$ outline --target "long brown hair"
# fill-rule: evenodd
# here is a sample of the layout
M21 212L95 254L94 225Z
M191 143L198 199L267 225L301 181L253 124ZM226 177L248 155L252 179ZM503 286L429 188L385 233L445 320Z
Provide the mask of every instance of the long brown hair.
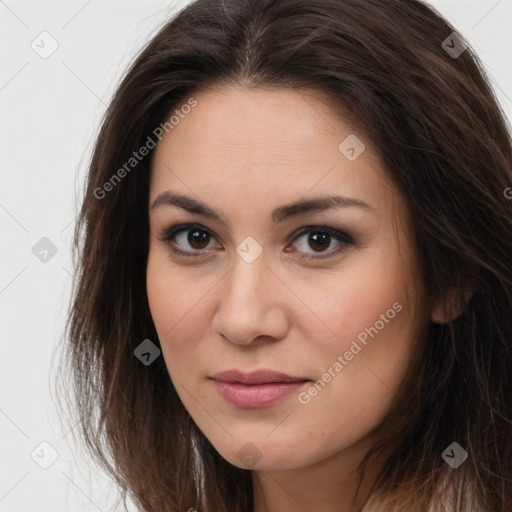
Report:
M389 457L364 509L378 512L442 510L447 489L454 500L451 510L468 511L472 501L484 512L512 511L512 201L506 191L512 187L512 146L509 126L477 56L459 33L435 9L415 0L200 0L185 7L156 34L130 67L107 110L92 156L74 240L75 280L68 324L66 361L72 376L74 408L80 422L80 438L139 508L148 512L179 511L250 512L253 498L251 471L233 466L223 459L198 429L176 394L162 356L146 367L133 353L145 338L159 344L148 306L145 277L148 249L148 187L151 155L125 166L177 106L198 91L218 84L316 91L329 96L333 105L372 141L390 176L406 198L413 218L427 293L431 301L452 289L463 295L471 282L472 295L461 315L449 323L429 325L425 333L425 349L406 416L389 433L400 442ZM468 459L455 471L443 460L442 453L455 440L468 452Z

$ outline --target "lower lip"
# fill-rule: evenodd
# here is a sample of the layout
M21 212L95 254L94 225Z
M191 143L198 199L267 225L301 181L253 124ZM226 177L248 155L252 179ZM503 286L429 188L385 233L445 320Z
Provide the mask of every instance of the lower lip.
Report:
M297 391L308 382L306 381L286 382L261 384L255 385L247 385L240 383L230 383L214 380L214 383L218 391L223 398L235 406L243 408L259 408L269 406L277 403L289 395Z

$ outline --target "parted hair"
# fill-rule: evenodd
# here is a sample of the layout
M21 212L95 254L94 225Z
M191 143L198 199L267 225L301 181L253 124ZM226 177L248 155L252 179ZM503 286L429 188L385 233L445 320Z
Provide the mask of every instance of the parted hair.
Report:
M370 140L378 152L389 179L398 187L410 208L423 271L416 279L424 283L429 303L451 290L465 299L464 311L450 322L432 323L425 327L422 360L404 403L407 412L388 425L386 438L370 451L360 467L361 476L374 455L395 443L362 511L367 512L402 512L451 511L511 512L512 504L512 148L510 127L479 58L453 26L425 2L414 0L194 0L165 23L132 62L108 106L92 152L73 241L74 279L66 332L66 351L61 371L72 383L68 391L72 412L80 422L76 430L79 440L119 485L124 499L130 498L143 512L251 512L253 504L252 471L231 465L216 450L197 427L177 396L162 356L146 367L133 353L145 338L160 346L147 300L146 273L149 237L148 204L151 153L100 197L98 192L165 121L176 106L199 91L218 85L305 90L330 98L333 109L349 119ZM454 440L469 453L466 461L455 470L443 460L442 453Z

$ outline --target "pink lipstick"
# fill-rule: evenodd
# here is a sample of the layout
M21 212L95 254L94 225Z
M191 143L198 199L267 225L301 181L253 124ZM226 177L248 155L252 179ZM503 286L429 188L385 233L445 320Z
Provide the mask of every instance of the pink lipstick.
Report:
M275 404L289 395L297 391L310 380L302 377L293 377L280 372L276 372L271 370L260 370L249 373L243 373L237 370L230 370L218 373L212 377L217 390L222 397L233 405L243 408L261 408Z

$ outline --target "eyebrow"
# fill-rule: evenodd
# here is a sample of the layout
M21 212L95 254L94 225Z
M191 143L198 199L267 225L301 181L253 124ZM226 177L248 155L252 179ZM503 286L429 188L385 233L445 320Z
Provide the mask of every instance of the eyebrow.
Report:
M289 218L336 208L341 208L356 207L371 212L376 212L374 208L363 201L358 199L338 196L320 196L305 200L301 200L278 207L272 213L272 218L274 223L279 223ZM177 206L189 212L215 219L227 225L226 221L221 213L209 206L191 197L166 191L157 196L150 209L154 210L163 206Z

